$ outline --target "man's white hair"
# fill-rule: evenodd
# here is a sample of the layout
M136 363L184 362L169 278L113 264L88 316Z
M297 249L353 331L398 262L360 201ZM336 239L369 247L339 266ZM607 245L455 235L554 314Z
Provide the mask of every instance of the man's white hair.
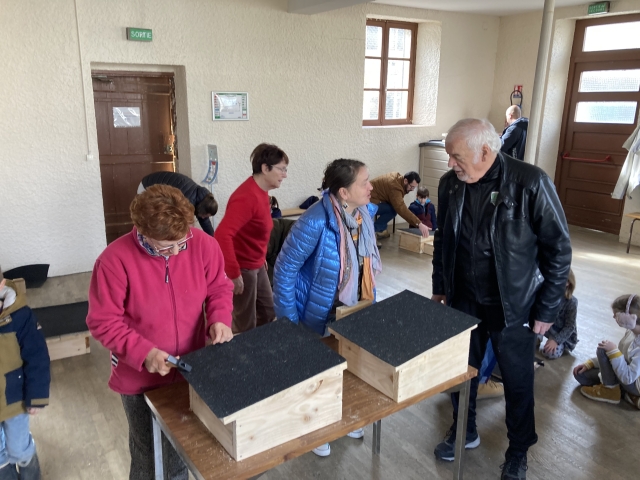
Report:
M480 152L485 144L494 153L500 151L502 144L500 138L492 124L486 119L467 118L459 121L449 129L445 142L450 142L460 138L465 138L468 148L475 152Z

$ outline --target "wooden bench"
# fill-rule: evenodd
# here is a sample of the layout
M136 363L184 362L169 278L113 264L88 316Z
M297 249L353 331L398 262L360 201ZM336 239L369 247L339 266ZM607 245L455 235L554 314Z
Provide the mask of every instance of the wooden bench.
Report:
M633 229L635 221L640 220L640 212L636 212L632 213L628 213L623 216L629 217L632 219L630 228L630 232L626 251L627 255L629 253L631 244Z
M88 302L79 302L79 303L33 309L33 311L45 337L51 361L83 354L90 353L90 335L85 321L88 308ZM24 279L15 279L14 282L19 293L26 294L26 285Z

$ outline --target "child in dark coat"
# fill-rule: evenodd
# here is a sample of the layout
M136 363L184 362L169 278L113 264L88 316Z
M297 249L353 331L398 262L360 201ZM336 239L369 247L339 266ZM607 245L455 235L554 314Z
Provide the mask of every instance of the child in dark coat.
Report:
M572 352L578 342L577 333L577 309L578 303L577 298L573 296L573 292L576 286L576 281L574 273L570 270L565 290L565 295L562 301L561 307L553 326L545 333L546 342L540 344L540 351L546 358L553 359L559 358L566 351Z
M418 217L422 223L428 226L431 231L435 231L437 228L437 221L435 208L429 197L429 190L425 187L419 187L417 191L416 200L410 204L409 209L412 213Z
M45 339L38 329L36 320L30 308L26 304L26 295L17 291L14 283L4 279L0 269L0 373L5 380L0 391L0 466L0 479L40 480L40 469L35 444L29 430L29 416L37 414L48 403L50 379L50 360Z

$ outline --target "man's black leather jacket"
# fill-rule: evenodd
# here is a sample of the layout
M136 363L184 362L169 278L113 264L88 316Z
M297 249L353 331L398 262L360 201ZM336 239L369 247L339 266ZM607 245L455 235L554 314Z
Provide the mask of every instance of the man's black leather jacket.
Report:
M499 191L491 224L491 239L497 271L498 284L507 326L526 323L536 320L549 323L554 322L563 297L571 262L571 244L565 216L553 183L540 168L514 159L500 152L495 159L501 163L502 170ZM456 249L458 245L466 184L458 179L452 169L441 178L438 190L438 229L435 233L434 243L432 285L434 295L445 295L450 306L454 295L454 272Z

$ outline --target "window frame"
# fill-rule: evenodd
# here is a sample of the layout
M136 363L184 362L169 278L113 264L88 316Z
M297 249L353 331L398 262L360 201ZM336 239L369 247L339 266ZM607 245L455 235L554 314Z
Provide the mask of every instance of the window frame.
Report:
M415 84L416 56L418 25L417 23L406 22L387 20L367 19L366 26L372 26L382 27L382 35L381 56L377 57L365 55L365 59L381 59L380 78L380 88L363 88L363 92L368 91L375 91L379 92L379 101L378 118L374 120L367 120L363 119L362 126L412 125L413 109L413 103ZM389 57L388 53L389 47L389 29L394 28L408 30L412 30L412 35L409 59L405 58ZM389 60L410 61L409 80L409 84L407 89L402 88L386 89L388 64ZM407 91L408 95L407 117L402 119L385 119L386 102L387 92L398 91L402 92ZM365 28L365 43L366 41L366 27Z

